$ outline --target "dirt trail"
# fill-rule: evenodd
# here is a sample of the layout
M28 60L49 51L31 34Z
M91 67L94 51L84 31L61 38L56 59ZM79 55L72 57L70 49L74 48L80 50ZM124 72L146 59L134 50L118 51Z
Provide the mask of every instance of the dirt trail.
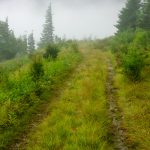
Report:
M128 148L125 144L125 140L124 131L121 126L122 122L122 118L123 116L121 114L117 105L116 97L115 96L117 91L118 90L114 88L113 83L113 78L115 73L114 70L112 63L109 59L108 62L108 74L107 91L109 107L109 114L112 124L111 123L112 127L111 130L112 130L111 132L113 136L112 136L115 149L120 150L128 150Z

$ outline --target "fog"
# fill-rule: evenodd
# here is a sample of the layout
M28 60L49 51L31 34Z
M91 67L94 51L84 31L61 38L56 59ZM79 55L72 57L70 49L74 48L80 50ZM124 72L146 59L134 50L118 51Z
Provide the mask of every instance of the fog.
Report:
M52 0L53 17L53 21L55 29L55 34L62 37L64 36L68 38L75 38L79 39L91 36L94 38L103 38L112 35L116 32L116 28L114 26L117 21L119 12L124 5L125 0L72 0ZM14 30L16 35L19 36L20 34L29 33L33 30L35 36L37 42L40 38L40 34L42 31L42 26L44 23L46 10L51 0L0 0L0 20L4 20L8 16L10 28Z

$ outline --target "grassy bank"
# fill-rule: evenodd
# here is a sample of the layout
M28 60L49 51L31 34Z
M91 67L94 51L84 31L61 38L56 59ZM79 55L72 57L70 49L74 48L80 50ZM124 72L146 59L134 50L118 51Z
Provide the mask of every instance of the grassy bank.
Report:
M39 110L39 108L42 103L46 103L47 98L51 95L53 90L55 90L55 85L59 84L65 80L66 76L70 74L72 70L76 67L79 62L81 58L81 54L70 49L66 50L60 52L58 57L56 60L52 61L41 59L41 62L43 67L44 73L38 81L34 81L34 80L31 74L31 68L32 64L25 65L20 68L10 73L6 76L2 72L1 76L0 89L0 149L5 149L8 145L17 140L17 137L24 131L30 120Z
M118 90L118 101L119 107L120 107L124 117L123 120L123 128L125 128L126 134L126 142L130 148L130 149L143 150L149 150L150 144L150 117L150 100L149 102L150 96L150 92L149 94L150 89L150 85L149 68L145 68L147 69L143 72L143 78L141 81L137 82L132 82L127 79L122 73L120 69L118 69L115 78L115 85Z

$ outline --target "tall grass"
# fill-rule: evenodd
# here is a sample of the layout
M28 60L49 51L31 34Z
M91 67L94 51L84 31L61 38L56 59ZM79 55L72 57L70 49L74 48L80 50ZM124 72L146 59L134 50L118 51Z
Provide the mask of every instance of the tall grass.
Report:
M124 117L123 118L123 128L125 128L126 134L126 144L127 142L129 148L131 149L142 150L148 150L150 146L150 125L149 127L150 119L150 100L149 102L150 96L150 92L149 94L150 89L150 85L149 68L147 68L143 71L142 75L143 74L145 79L139 82L132 82L129 80L122 74L118 70L115 79L116 88L118 89L118 101L119 107L120 107Z
M29 60L28 56L23 56L25 57L17 58L13 58L15 59L5 61L0 63L0 68L6 69L4 70L8 72L6 73L14 72L12 71L19 70L19 68L20 68L25 65L25 64L30 63L30 58Z
M43 71L42 69L43 74L40 74L40 78L35 80L39 80L37 86L37 82L35 82L32 72L33 73L37 74L37 72L34 72L37 68L36 64L35 66L35 60L32 65L33 68L31 69L30 65L31 63L28 65L23 66L17 70L10 72L7 76L3 75L5 74L5 70L1 73L0 74L0 78L2 78L0 82L0 149L5 149L6 145L11 144L16 137L21 133L22 133L26 126L29 122L33 115L32 114L36 113L37 108L41 105L40 104L44 102L47 98L42 96L43 93L53 88L54 85L63 80L64 80L65 76L70 73L71 70L77 65L81 58L80 53L77 53L70 49L70 50L63 52L59 53L59 58L54 61L48 61L43 59L41 60ZM40 89L41 94L39 94L39 87ZM61 54L65 52L65 55ZM38 69L39 69L40 64L39 66L38 64ZM41 66L40 68L40 73L41 71Z

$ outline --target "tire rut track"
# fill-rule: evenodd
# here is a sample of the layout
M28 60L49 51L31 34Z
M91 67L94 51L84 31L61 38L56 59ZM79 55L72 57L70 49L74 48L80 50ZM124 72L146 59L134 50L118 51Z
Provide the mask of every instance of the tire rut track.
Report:
M109 116L111 120L111 127L112 141L114 145L114 148L117 150L128 150L128 148L125 143L124 129L123 129L121 125L122 125L122 120L123 116L121 114L117 105L117 101L115 95L117 91L118 90L114 88L113 83L113 78L115 74L114 69L112 63L112 61L111 63L109 59L108 61L108 76L106 89L108 98L109 112Z

